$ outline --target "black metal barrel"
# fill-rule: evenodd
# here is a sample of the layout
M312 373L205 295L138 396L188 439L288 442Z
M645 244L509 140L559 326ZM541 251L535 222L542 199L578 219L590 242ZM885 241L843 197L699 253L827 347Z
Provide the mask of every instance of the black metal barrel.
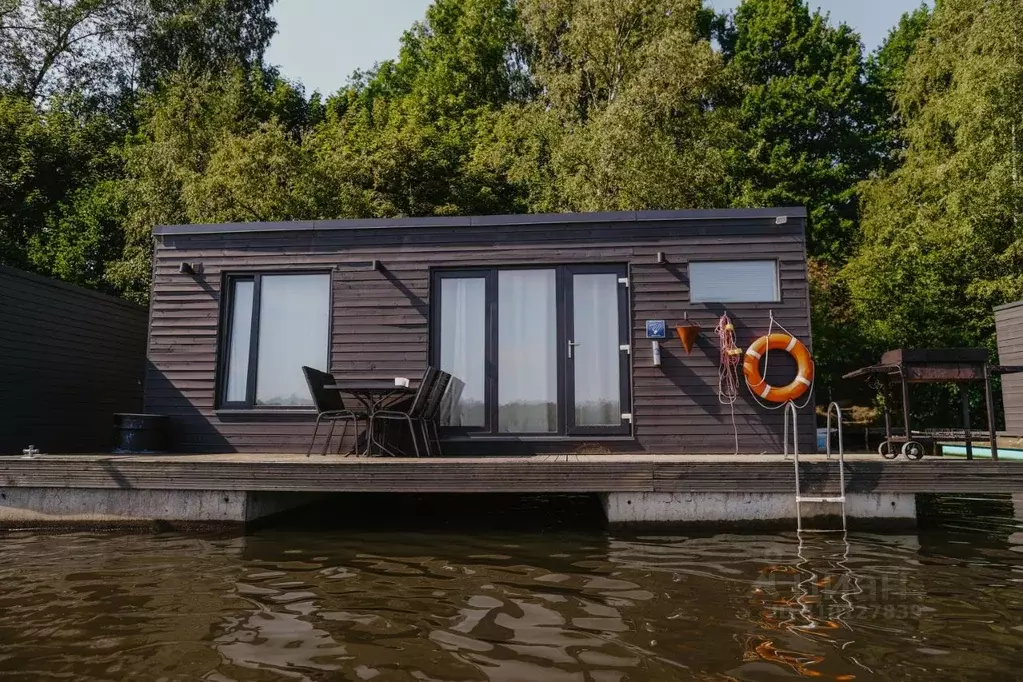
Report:
M168 419L166 415L148 414L119 413L114 415L114 453L142 453L161 452L167 450Z

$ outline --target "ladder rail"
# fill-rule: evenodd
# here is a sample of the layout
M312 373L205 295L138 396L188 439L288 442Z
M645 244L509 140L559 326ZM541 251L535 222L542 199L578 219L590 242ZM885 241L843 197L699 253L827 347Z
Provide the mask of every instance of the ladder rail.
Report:
M797 531L802 531L801 509L800 474L800 465L798 447L798 415L794 402L790 401L785 404L783 412L783 448L785 458L789 456L790 434L794 466L795 488L795 498L797 522ZM790 414L791 416L791 430L790 427Z
M831 452L832 413L836 415L838 434L839 482L840 489L836 495L802 496L800 489L800 463L798 443L798 413L795 404L791 401L785 404L783 416L783 450L786 458L789 454L789 445L792 449L795 481L795 495L797 522L797 532L802 532L801 506L803 502L836 503L841 504L842 524L843 533L847 528L844 444L841 407L835 401L829 404L827 414L826 457L830 462Z
M830 461L831 453L831 433L832 415L833 411L837 420L838 448L840 487L840 494L844 500L846 491L845 482L845 470L844 451L843 428L843 417L841 409L837 402L831 402L828 407L826 428L827 426L826 445L826 456Z

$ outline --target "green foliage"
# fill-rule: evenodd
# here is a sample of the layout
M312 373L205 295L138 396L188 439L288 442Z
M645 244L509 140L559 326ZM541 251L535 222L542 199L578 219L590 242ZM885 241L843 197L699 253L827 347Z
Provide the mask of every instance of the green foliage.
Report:
M724 205L725 158L733 129L728 112L718 106L726 89L720 56L714 53L707 36L705 13L697 0L597 0L545 2L525 0L519 4L531 56L531 69L539 95L529 102L509 104L494 121L476 149L474 167L480 175L500 178L519 195L515 210L537 211L672 208Z
M856 236L858 201L855 186L875 168L874 138L860 37L844 25L832 26L820 12L810 13L804 0L744 0L719 37L729 68L743 88L737 107L742 139L731 155L730 178L735 187L734 204L744 206L803 205L809 209L808 249L811 255L837 265L845 262Z
M186 72L191 79L244 71L253 74L250 88L264 93L242 115L267 116L272 110L291 131L323 118L318 99L311 102L261 67L262 56L276 25L268 13L272 0L0 0L0 262L25 267L97 288L112 288L144 301L148 252L153 218L180 215L162 208L178 199L152 193L157 209L141 208L147 198L143 188L167 187L140 170L147 168L168 174L168 167L140 150L147 135L140 132L140 119L156 115L164 86ZM134 276L125 278L127 262L131 262ZM129 252L120 263L122 243Z
M882 164L886 170L893 170L897 165L906 145L901 133L904 124L899 114L896 100L896 93L902 82L908 64L920 40L925 34L931 19L931 10L926 4L917 9L903 15L896 27L892 29L885 41L867 61L867 84L870 90L870 103L873 109L873 117L882 142L879 152L882 156Z
M74 284L114 293L118 292L107 276L107 265L120 258L123 248L123 234L120 228L126 210L121 185L117 180L102 180L89 187L78 190L65 202L60 205L58 212L48 217L45 232L33 237L29 251L31 262L35 269Z
M77 190L110 175L117 166L109 149L117 135L107 118L101 115L80 114L77 110L78 103L69 99L55 100L47 110L39 112L28 99L18 95L0 95L0 263L28 268L34 261L30 254L31 244L45 240L60 203L70 201Z
M203 71L182 70L172 75L157 94L150 96L141 107L143 126L124 148L125 174L120 183L125 209L122 220L125 248L122 258L110 264L108 278L131 299L145 301L148 295L153 225L241 220L264 220L313 217L317 214L310 207L303 172L309 165L296 151L306 128L321 115L318 99L305 100L300 90L279 79L267 77L263 71L237 68L220 77Z
M277 26L268 13L273 0L0 0L0 90L12 91L34 101L48 101L51 97L73 93L116 109L120 98L138 93L151 91L161 80L185 64L200 65L211 72L235 66L246 68L262 64L262 56Z
M1023 91L1023 7L1011 0L947 0L937 5L934 15L898 83L896 98L907 147L895 172L864 185L863 245L846 270L865 332L880 345L992 346L992 305L1023 297L1023 229L1019 221L1023 189L1020 183L1020 133L1023 129L1023 110L1019 105Z

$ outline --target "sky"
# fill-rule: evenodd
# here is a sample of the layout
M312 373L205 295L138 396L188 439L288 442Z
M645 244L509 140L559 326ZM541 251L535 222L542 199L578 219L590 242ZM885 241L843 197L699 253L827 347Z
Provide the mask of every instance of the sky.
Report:
M302 81L308 94L316 89L325 95L338 90L356 69L372 67L374 63L396 57L402 33L423 16L431 0L277 0L272 12L278 23L278 31L267 53L267 61L280 67L285 78ZM830 13L833 22L845 22L860 33L867 48L871 50L878 46L903 13L919 6L922 0L809 0L810 6ZM707 0L707 4L719 10L735 8L735 0Z

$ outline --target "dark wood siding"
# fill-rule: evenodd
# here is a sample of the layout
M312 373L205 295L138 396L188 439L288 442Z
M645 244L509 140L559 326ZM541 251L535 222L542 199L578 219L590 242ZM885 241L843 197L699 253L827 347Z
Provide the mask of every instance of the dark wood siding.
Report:
M631 272L632 360L634 439L601 441L609 450L690 453L733 451L732 412L717 400L718 350L712 331L719 315L727 308L744 346L767 331L771 309L781 324L809 344L810 335L803 219L795 218L780 226L767 217L706 220L673 219L622 222L579 222L577 215L572 222L500 226L450 227L420 226L356 229L277 229L234 233L162 234L157 237L146 410L173 415L178 448L188 451L304 451L312 426L309 416L218 414L215 408L215 369L223 272L300 270L334 265L331 371L351 379L420 375L428 360L430 269L585 263L627 263ZM782 302L770 304L690 304L686 260L748 258L755 257L779 260ZM781 451L782 413L755 406L744 387L734 415L742 452ZM645 319L666 319L670 330L686 313L705 328L697 348L687 357L676 337L663 344L661 368L652 367L650 344L645 338ZM813 401L801 414L802 448L813 447ZM574 451L585 443L555 440L527 445L532 450ZM194 277L177 273L181 261L203 263L203 275ZM498 452L502 445L472 443L474 453ZM664 253L667 264L656 264L658 251ZM374 258L383 265L379 272L369 265ZM785 372L784 362L778 361L776 371Z
M0 415L0 454L18 453L30 443L45 452L92 452L108 450L111 441L114 412L137 412L141 408L147 328L147 310L124 301L40 276L0 266Z
M999 359L1001 365L1023 365L1023 300L1016 303L996 308L995 314ZM1014 435L1023 435L1023 374L1012 374L1002 376L1002 387L1003 401L1007 431Z

